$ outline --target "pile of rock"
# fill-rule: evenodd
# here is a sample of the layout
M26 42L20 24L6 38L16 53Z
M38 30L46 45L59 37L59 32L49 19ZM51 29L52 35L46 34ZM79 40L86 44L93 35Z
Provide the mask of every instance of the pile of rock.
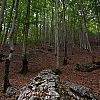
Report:
M21 89L20 94L18 100L59 100L57 99L61 97L60 96L58 92L56 90L57 84L59 81L59 76L55 74L55 73L50 70L44 70L42 71L33 79L25 86Z
M97 99L95 95L89 88L76 84L72 83L68 81L64 82L60 82L59 80L59 76L55 74L52 70L48 69L50 70L44 70L39 73L34 79L30 80L30 82L20 90L20 94L18 98L18 100L100 100L98 99Z

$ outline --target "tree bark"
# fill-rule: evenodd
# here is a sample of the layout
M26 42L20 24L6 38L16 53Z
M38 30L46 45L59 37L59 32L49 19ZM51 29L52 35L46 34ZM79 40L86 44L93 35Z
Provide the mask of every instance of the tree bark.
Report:
M0 37L1 35L2 29L2 25L4 21L4 13L6 5L6 0L2 0L2 6L0 12ZM0 62L2 62L3 54L2 42L0 42L1 43L0 46Z
M9 73L9 69L10 63L12 59L14 49L13 42L13 37L15 26L18 13L18 6L19 0L16 0L16 8L15 13L12 24L10 32L8 37L8 41L10 49L10 52L8 58L6 58L5 67L5 73L4 77L5 75L4 80L4 92L6 92L6 90L8 87L10 83L9 82L9 77L8 79ZM6 85L6 86L5 87L5 85Z
M46 42L46 33L45 30L46 32L45 23L45 14L46 4L46 0L44 0L43 13L43 29L44 37L43 42Z
M57 59L56 72L58 74L60 74L60 70L59 57L59 37L58 24L58 19L59 21L58 14L59 10L57 9L59 9L58 4L59 6L58 1L59 0L56 0L56 29L55 36L56 40L55 38L56 42L55 40L56 44L57 48L56 47Z
M81 14L83 18L83 27L84 39L85 44L83 45L87 46L84 48L91 53L92 53L91 48L88 37L87 30L86 21L86 17L83 6L83 0L82 2L80 1L81 10Z
M9 19L6 30L4 39L3 44L6 42L8 31L10 26L12 15L15 2L15 0L13 0L13 1L10 13Z
M63 6L63 26L64 38L64 60L63 64L66 65L67 65L67 36L65 26L65 20L66 8L66 1L64 0L62 0Z
M6 59L5 65L4 78L4 93L6 93L7 88L11 85L9 81L9 67L10 63L9 59Z
M0 34L1 36L2 26L4 19L4 13L6 5L6 0L2 0L2 6L0 12Z
M37 40L36 38L37 43L39 38L38 29L38 0L37 0L36 5L36 13L35 11L36 15L36 34Z
M53 40L54 41L53 37L54 33L54 0L51 0L52 4L51 2L52 9L50 10L52 10L51 23L51 27L50 38L49 49L51 48L52 44Z
M26 53L27 49L27 42L28 34L29 26L30 12L30 4L31 0L28 0L27 6L27 10L26 17L23 30L23 42L22 55L22 61L23 65L21 70L20 73L22 74L26 74L28 71L28 65L27 52Z
M39 38L38 31L38 11L36 11L36 30L37 42Z

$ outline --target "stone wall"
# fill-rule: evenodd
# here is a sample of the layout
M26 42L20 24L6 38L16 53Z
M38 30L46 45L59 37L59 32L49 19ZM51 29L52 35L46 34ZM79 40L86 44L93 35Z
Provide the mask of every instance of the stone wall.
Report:
M57 85L59 81L59 77L58 75L54 75L56 74L50 70L44 70L42 71L33 79L25 86L21 89L20 94L18 100L58 100L58 99L60 96L58 92L56 90Z
M88 88L81 85L75 84L68 81L62 82L60 82L59 77L59 76L55 74L52 70L48 69L49 70L44 70L40 72L37 76L30 80L28 84L23 87L20 91L20 96L19 94L18 100L99 100L95 94L94 94L92 90Z

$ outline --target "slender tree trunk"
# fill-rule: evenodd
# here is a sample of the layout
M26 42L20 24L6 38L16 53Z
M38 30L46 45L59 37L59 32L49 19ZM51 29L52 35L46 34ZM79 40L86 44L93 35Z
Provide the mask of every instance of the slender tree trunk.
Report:
M86 26L86 18L83 10L83 14L84 24L84 31L86 39L86 49L91 52L92 52L91 49L91 48L88 37Z
M97 46L100 46L100 15L99 6L98 5L100 1L98 0L94 0L95 13L96 18L97 18L98 23L97 28L98 32L97 39Z
M2 29L2 25L4 21L4 13L6 4L6 0L2 0L2 6L0 12L0 37L1 35ZM0 46L0 62L2 62L3 52L2 42L0 42L1 43Z
M38 40L38 12L36 10L36 30L37 42Z
M37 4L36 15L36 30L37 42L39 38L38 31L38 0L37 2L36 6Z
M12 15L13 10L15 2L15 0L13 0L13 1L10 13L9 19L6 30L4 39L3 44L6 42L8 31L10 26Z
M5 68L5 69L4 73L5 71L4 76L4 93L6 93L7 88L11 85L9 81L9 67L10 63L9 59L6 59Z
M51 29L50 38L49 49L51 49L52 43L54 41L53 37L54 33L54 0L51 0L52 3L51 4L52 9L50 10L52 10L51 23Z
M17 24L15 32L16 31L18 31L14 34L13 38L15 46L18 42L18 37L19 39L18 32L19 34L18 30L19 32L20 22L18 18L17 21L16 26Z
M58 23L59 17L58 19L59 14L58 16L59 10L58 11L59 7L58 4L59 6L58 1L59 0L56 0L56 34L55 32L56 36L55 34L56 38L55 41L56 39L55 43L56 41L56 45L57 49L56 47L57 52L56 50L57 55L57 59L56 72L58 74L60 74L60 69L59 56L59 33L58 29L59 31L58 27Z
M3 45L3 40L5 29L6 25L5 24L5 20L4 22L4 30L2 31L1 38L1 43L0 44ZM2 46L1 45L1 47L2 47Z
M63 64L66 65L67 65L67 38L65 26L65 18L66 6L66 1L64 0L62 1L63 5L63 26L64 38L64 60Z
M4 19L4 13L6 4L6 0L2 0L2 6L0 12L0 34L1 36L2 26Z
M47 36L46 37L46 41L49 42L49 12L48 10L47 15L46 26L46 30Z
M81 14L83 18L83 25L84 23L83 27L84 37L85 35L84 40L86 47L85 47L88 51L92 53L91 48L88 37L86 24L86 17L83 6L83 0L82 2L80 1L81 10Z
M82 49L83 48L83 44L82 39L83 41L82 36L82 28L79 33L79 37L80 43L80 49Z
M45 21L45 14L46 4L46 0L44 0L43 13L43 31L44 35L43 39L44 37L43 42L46 42L46 34Z
M40 12L40 23L39 30L40 28L39 35L39 40L42 40L42 24L41 26L42 22L41 19L42 21L42 16Z
M43 49L44 37L44 18L43 14L43 10L42 8L41 19L41 46Z
M22 61L23 65L21 70L20 73L22 74L26 74L28 71L28 65L27 52L26 53L27 49L27 42L28 34L29 26L30 12L30 4L31 0L28 0L27 6L27 10L26 17L23 30L23 42L22 55Z
M74 24L72 35L72 55L74 55L74 45L75 47L74 38L74 34L76 33L75 28L76 30L76 19L74 14L73 19L73 23L74 21L73 26ZM73 9L73 13L75 13L75 5L72 6L74 6Z
M5 67L4 80L4 92L6 92L6 90L10 84L9 81L9 69L10 63L12 59L14 49L13 42L13 37L15 26L18 13L18 6L19 0L16 0L16 10L12 23L11 29L8 37L8 41L10 49L10 53L8 57L7 59L6 57Z

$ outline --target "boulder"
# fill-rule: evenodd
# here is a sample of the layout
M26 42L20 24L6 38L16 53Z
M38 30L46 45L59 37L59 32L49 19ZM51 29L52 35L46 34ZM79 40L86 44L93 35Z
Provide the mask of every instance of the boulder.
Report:
M74 92L78 93L80 96L90 98L92 100L97 100L96 96L95 95L91 89L87 87L77 84L72 83L70 87L70 89Z

